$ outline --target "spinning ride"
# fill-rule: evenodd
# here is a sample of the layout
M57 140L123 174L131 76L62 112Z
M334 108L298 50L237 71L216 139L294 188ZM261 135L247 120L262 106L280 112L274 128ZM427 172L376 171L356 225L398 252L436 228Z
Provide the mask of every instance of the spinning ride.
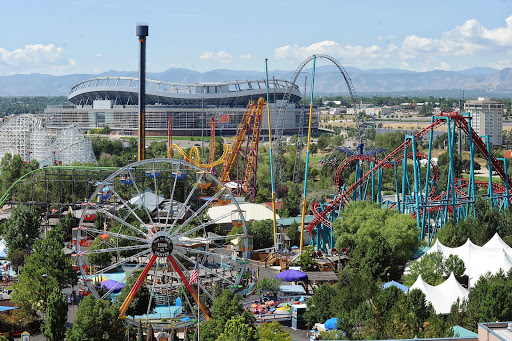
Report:
M115 290L135 281L120 308L121 316L126 314L134 297L140 289L149 291L150 299L144 314L137 314L137 318L146 320L151 319L155 323L163 319L171 320L177 326L191 324L198 319L209 319L209 306L214 300L213 287L218 286L237 289L242 284L248 252L252 246L249 241L244 216L229 190L216 178L201 168L181 160L169 159L150 159L131 164L118 170L103 181L83 207L79 226L75 231L75 266L79 268L82 276L81 280L91 294L100 299L111 299ZM223 216L211 220L206 214L209 206L215 200L221 197L232 202L235 208ZM222 218L235 219L240 231L238 235L225 236L209 233ZM213 194L202 198L200 184L213 184L210 188ZM119 283L110 283L108 290L101 290L99 283L109 279ZM228 252L226 246L233 238L237 238L237 247ZM194 285L190 283L191 278L196 272L199 279ZM152 306L151 300L156 303L156 307ZM198 285L201 296L197 295ZM181 306L177 304L178 299L182 302Z

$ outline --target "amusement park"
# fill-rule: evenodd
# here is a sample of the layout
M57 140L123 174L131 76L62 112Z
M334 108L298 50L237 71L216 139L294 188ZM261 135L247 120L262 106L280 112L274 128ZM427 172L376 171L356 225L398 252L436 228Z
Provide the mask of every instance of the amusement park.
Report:
M510 151L503 150L512 136L505 128L505 104L488 98L460 101L435 99L378 107L369 98L359 97L349 74L340 62L328 54L313 54L300 63L290 80L269 78L268 63L265 59L265 79L208 83L182 84L146 79L146 54L147 25L138 25L139 77L103 76L80 81L70 91L67 105L49 105L42 115L23 114L7 118L0 124L0 171L1 271L0 334L7 338L33 334L53 340L294 340L466 338L477 341L481 322L512 320L509 306L512 289L512 232ZM333 66L348 96L315 97L315 73L319 61ZM433 107L424 115L421 107Z

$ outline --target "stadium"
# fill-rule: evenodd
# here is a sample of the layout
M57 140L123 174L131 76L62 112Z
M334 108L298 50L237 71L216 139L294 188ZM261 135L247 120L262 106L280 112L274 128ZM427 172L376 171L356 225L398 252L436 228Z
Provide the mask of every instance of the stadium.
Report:
M182 84L146 79L146 135L168 135L169 118L172 118L172 135L198 136L210 130L209 124L211 116L215 117L217 135L231 135L235 134L249 100L257 101L260 96L266 98L266 82L262 80L209 83ZM107 126L115 133L127 135L137 134L138 118L138 79L130 77L98 77L82 81L72 87L68 99L74 105L58 106L49 106L45 109L46 125L48 129L58 129L74 125L86 130L101 128ZM308 110L298 105L302 95L297 85L284 80L272 79L269 83L270 108L273 121L278 107L286 105L286 112L284 116L284 134L298 133L301 115L305 115L304 121L307 125ZM314 129L319 128L316 116L312 124ZM262 129L267 130L267 123L265 119ZM282 99L289 96L287 103Z

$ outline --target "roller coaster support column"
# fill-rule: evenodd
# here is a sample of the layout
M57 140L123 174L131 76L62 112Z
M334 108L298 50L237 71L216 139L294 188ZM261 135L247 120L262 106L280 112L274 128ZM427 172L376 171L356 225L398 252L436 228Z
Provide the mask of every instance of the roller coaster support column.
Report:
M273 220L274 242L274 247L277 248L277 239L276 235L277 233L276 220L275 197L275 192L273 166L272 140L271 123L270 113L269 106L269 92L268 73L268 69L267 65L268 59L265 59L266 81L266 88L267 104L266 102L267 110L268 129L269 139L270 173L271 177L272 203ZM301 246L302 244L302 238L301 240Z
M312 80L311 93L310 108L308 126L308 132L307 147L305 169L304 188L302 210L301 229L300 252L302 252L303 248L304 237L305 221L306 205L307 185L309 166L310 143L311 139L311 132L312 118L313 104L314 96L313 98L314 90L314 84L316 65L316 55L314 55L313 63Z
M454 153L453 155L454 149L454 142L455 130L456 126L454 122L453 127L453 132L451 126L451 121L447 118L448 132L448 137L449 159L449 170L447 188L447 199L449 203L450 197L451 192L451 201L453 216L454 223L457 223L456 204L454 177L454 166L453 161ZM448 210L448 204L445 210L445 217L444 222L448 221L447 220Z
M431 130L429 135L429 148L427 164L426 176L425 191L425 197L424 204L426 204L428 196L429 195L431 186L430 181L430 172L431 158L432 152L433 134L433 130ZM431 124L435 123L434 122L434 117L432 117L431 120Z
M375 194L374 181L374 177L372 177L371 186L371 202L374 203L375 201ZM370 169L373 169L374 167L374 162L371 162L370 165Z
M492 169L493 171L491 160L490 139L488 135L479 136L484 139L485 137L487 150L488 157L488 161L489 181L488 190L489 198L491 203L491 207L494 207L494 198L492 184Z
M414 195L416 210L417 227L420 229L420 240L423 240L424 236L424 230L421 225L420 202L419 196L420 194L420 178L418 166L418 161L416 157L416 147L415 138L413 135L409 136L406 135L405 139L411 139L411 145L413 156L414 180Z
M408 176L407 169L407 145L404 149L404 156L402 160L402 198L403 202L400 213L404 214L406 205L405 201L406 195L406 188Z
M470 180L469 187L468 191L469 197L472 203L471 204L473 212L473 215L476 219L476 211L474 205L475 200L476 196L475 189L474 163L474 147L472 130L471 123L472 121L469 112L461 115L467 116L468 127L469 135L468 133L470 152ZM469 214L469 207L468 212Z
M507 176L505 180L506 190L506 200L503 206L504 210L505 209L508 207L510 198L509 189L509 183L508 178ZM497 158L498 160L503 161L504 165L504 169L506 174L508 174L507 169L507 159L505 158Z
M383 169L381 168L378 173L378 190L377 194L378 198L377 197L379 205L382 205L382 185Z
M400 198L399 194L398 179L398 167L396 161L391 161L388 163L393 164L395 176L395 186L396 196L397 208L398 212L401 212Z
M357 181L362 177L362 173L361 162L358 161L356 164L356 177L355 181ZM364 146L361 139L360 143L358 145L358 152L361 156L363 154ZM358 193L359 197L356 199L359 201L361 201L363 197L362 196L362 188L360 185L358 189ZM372 176L372 180L373 182L373 178Z

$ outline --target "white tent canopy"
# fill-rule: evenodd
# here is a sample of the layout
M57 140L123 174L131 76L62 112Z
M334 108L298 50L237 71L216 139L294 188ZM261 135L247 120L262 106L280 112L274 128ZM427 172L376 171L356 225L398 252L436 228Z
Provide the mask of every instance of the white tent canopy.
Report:
M420 275L418 277L416 281L408 290L419 289L424 293L427 301L431 302L437 314L449 314L452 305L458 298L462 300L468 297L469 292L458 282L452 273L446 281L436 286L432 286L425 282Z
M511 257L512 257L512 247L511 247L502 240L502 239L497 232L486 244L481 247L486 248L500 248L504 249L507 254Z
M443 245L437 240L427 253L429 254L438 251L442 252L444 259L451 255L456 255L464 262L466 269L465 273L468 277L471 285L475 284L481 276L489 272L494 275L501 269L505 272L512 268L512 249L496 234L487 244L482 247L475 245L468 239L464 245L454 248L447 247Z

